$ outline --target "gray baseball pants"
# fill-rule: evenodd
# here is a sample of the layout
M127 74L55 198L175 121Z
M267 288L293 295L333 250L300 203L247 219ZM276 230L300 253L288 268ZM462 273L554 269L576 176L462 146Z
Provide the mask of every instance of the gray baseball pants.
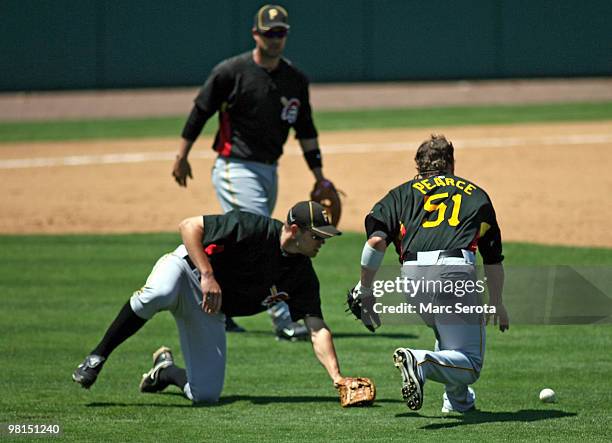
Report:
M278 185L277 164L270 165L257 162L221 157L217 157L212 172L212 182L215 188L216 195L225 213L234 209L238 209L266 216L271 216L277 200Z
M192 271L184 258L187 254L185 247L181 244L176 250L161 257L154 266L143 288L133 294L130 300L130 305L135 314L144 319L150 319L159 311L170 311L174 318L178 329L182 353L185 361L188 382L183 389L186 396L195 402L218 402L223 387L226 357L225 315L221 313L214 315L205 314L201 308L202 296L198 270Z
M450 410L465 411L474 406L476 396L470 385L478 380L483 363L486 338L483 314L444 313L422 316L425 322L432 327L436 336L435 350L411 350L418 363L418 370L421 381L431 380L445 384L443 407ZM405 262L402 267L402 276L413 280L444 281L476 281L476 271L474 265L474 255L470 252L464 250L464 258L452 257L437 258L438 250L420 254L416 261ZM418 301L427 302L433 301L434 305L453 304L458 301L466 305L480 304L480 297L474 293L458 297L446 294L428 293L416 295Z

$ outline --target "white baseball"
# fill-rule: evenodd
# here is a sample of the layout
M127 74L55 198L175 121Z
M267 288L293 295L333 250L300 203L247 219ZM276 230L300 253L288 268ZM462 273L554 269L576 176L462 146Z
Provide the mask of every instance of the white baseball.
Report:
M555 392L551 389L550 388L546 388L540 391L539 398L540 400L545 403L552 403L556 402L556 396Z

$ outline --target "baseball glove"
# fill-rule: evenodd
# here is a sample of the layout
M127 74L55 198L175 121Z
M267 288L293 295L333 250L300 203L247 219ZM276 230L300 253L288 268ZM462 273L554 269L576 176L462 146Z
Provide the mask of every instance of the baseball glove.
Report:
M336 383L335 386L339 393L341 407L364 406L369 406L374 402L376 395L376 387L371 379L363 377L348 377L343 379L340 383Z
M357 319L362 321L365 327L372 332L375 332L375 329L381 325L380 318L373 308L375 302L375 298L372 293L371 289L363 288L359 282L354 288L348 291L347 296L347 303L348 307L346 311L350 311Z
M335 226L337 226L342 212L342 205L339 190L338 192L331 181L325 179L315 182L313 189L310 194L310 199L322 205L326 210L331 219L331 223Z

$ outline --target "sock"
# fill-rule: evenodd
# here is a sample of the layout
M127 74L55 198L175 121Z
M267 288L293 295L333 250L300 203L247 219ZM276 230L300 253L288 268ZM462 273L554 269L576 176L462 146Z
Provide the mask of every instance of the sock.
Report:
M107 358L115 348L128 338L134 334L145 324L147 320L138 317L133 311L128 300L106 332L100 343L91 352L91 354L98 355Z
M170 384L174 385L178 387L182 390L187 382L186 370L174 365L168 367L163 369L159 373L159 379L160 383L165 384Z

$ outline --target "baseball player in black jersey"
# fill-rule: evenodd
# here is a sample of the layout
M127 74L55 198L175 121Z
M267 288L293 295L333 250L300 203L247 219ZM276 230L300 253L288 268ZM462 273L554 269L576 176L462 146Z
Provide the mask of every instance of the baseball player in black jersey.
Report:
M479 250L483 260L494 323L499 323L502 332L510 326L502 298L503 276L501 235L491 200L484 190L470 181L454 175L454 148L443 136L434 135L419 146L415 159L418 171L417 177L393 189L375 205L364 221L368 238L362 252L360 280L352 295L366 301L367 322L372 326L380 323L372 306L373 284L388 245L393 244L402 264L402 277L415 283L435 282L456 284L472 282L474 290L460 294L455 290L449 294L441 291L442 285L431 285L432 289L422 289L409 300L420 302L418 313L435 332L436 342L435 351L398 348L393 355L395 363L402 375L402 394L409 408L419 410L423 402L423 386L428 379L445 384L442 412L465 412L475 408L475 394L471 386L478 378L483 364L485 341L484 316L481 309L482 304L476 289L475 251ZM459 312L452 308L458 300L469 309Z
M187 156L208 119L218 112L219 126L213 145L218 156L213 169L212 178L218 200L225 212L236 209L268 216L272 214L277 198L277 162L282 153L290 128L294 129L305 159L317 182L327 182L322 172L322 164L316 129L312 120L307 77L282 56L289 29L287 10L277 5L265 5L256 12L252 33L256 45L253 50L222 61L212 71L199 93L183 130L181 144L171 173L180 186L187 186L187 178L193 178ZM280 303L270 310L277 333L286 328L291 336L299 335L298 325L288 326L291 321L285 304ZM308 332L302 326L301 334Z
M87 389L95 382L102 367L114 349L137 331L159 311L170 311L176 320L186 369L178 368L174 363L172 352L163 346L153 354L153 368L143 376L140 386L141 392L159 392L171 384L178 386L192 402L217 402L223 386L226 360L225 315L251 315L264 311L270 305L280 300L287 302L293 319L304 319L309 332L315 354L336 385L342 381L331 333L324 321L320 305L319 282L311 263L326 240L341 233L331 223L323 207L311 200L295 204L289 212L285 223L263 216L235 210L222 215L202 216L185 219L180 226L183 245L158 260L142 289L136 291L124 306L99 343L73 373L72 379Z

